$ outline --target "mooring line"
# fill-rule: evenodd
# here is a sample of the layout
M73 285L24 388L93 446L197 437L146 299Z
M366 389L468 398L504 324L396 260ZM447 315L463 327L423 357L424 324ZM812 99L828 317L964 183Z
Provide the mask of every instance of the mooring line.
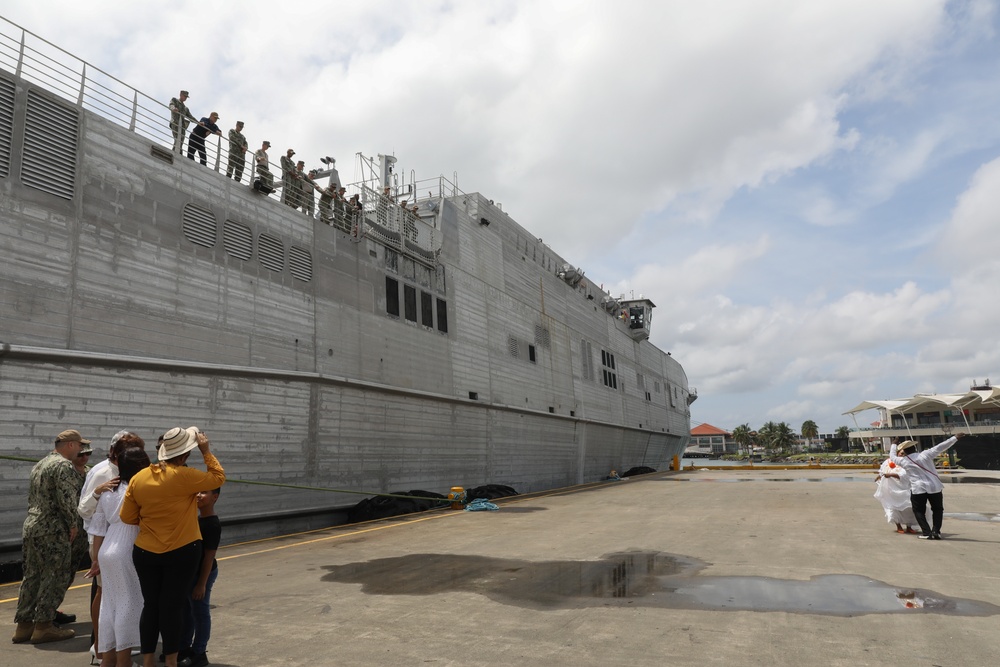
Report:
M234 479L227 477L226 483L231 483L266 486L314 491L395 498L424 500L444 503L455 502L465 502L464 499L453 499L445 497L429 497L365 491L313 486L251 480ZM0 460L10 460L31 463L37 463L40 459L7 455L0 455Z

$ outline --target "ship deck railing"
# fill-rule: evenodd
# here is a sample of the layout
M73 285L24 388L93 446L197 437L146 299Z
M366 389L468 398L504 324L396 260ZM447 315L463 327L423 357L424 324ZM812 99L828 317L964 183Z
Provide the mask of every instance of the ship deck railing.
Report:
M168 105L141 92L91 64L0 16L0 68L8 70L17 78L45 89L76 107L90 112L151 141L168 152L181 152L183 141L177 147L169 127L171 114ZM411 200L418 205L418 213L403 209L369 184L344 185L348 195L361 194L364 213L363 217L335 201L328 216L324 216L317 206L313 207L315 217L349 233L366 235L425 264L434 264L441 247L441 240L436 221L437 209L442 198L463 194L445 177L416 181L411 174L410 182L395 190L410 194ZM205 142L208 167L225 174L229 161L228 138L210 135ZM281 177L279 162L275 155L271 167L275 189L267 196L280 201ZM243 178L252 180L256 174L251 152L244 160ZM428 197L421 199L417 193L427 191Z
M22 80L43 88L76 107L90 112L151 141L156 145L169 151L177 149L169 126L171 113L167 104L136 89L98 68L0 16L0 68L7 70ZM229 160L228 139L210 136L205 143L209 167L224 174ZM251 152L244 161L244 178L254 178L255 171Z

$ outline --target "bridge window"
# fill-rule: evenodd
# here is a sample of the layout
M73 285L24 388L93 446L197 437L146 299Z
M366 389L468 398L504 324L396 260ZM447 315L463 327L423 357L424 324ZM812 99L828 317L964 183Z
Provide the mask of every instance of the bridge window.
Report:
M400 315L399 298L399 284L397 280L387 276L386 279L386 310L388 314L398 317Z
M404 284L404 316L406 320L417 322L416 290L415 287Z

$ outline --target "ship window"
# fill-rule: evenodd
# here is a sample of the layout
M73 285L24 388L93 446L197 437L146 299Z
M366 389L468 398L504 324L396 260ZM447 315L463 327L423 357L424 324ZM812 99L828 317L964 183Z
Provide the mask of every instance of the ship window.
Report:
M228 254L238 259L246 261L252 259L253 243L253 234L251 229L246 225L230 220L226 220L223 229L223 244L225 249Z
M185 238L192 243L204 247L211 248L215 246L217 237L217 223L214 215L210 209L194 204L188 204L183 207L182 218L182 225Z
M536 363L536 346L529 344L528 347L528 355L530 363Z
M49 100L34 90L28 92L21 166L21 180L27 186L66 199L72 199L74 194L78 133L78 112Z
M260 234L258 237L258 258L261 265L270 270L276 272L281 272L284 268L284 250L281 240L267 234Z
M388 276L386 278L386 310L388 314L398 317L400 313L399 304L399 292L398 281Z
M14 84L5 78L0 78L0 177L7 177L9 173L13 128L15 92Z
M416 291L415 287L404 284L403 290L404 292L404 314L406 320L417 322Z
M311 281L313 268L311 255L307 250L292 245L289 249L289 265L290 271L293 277L304 282Z
M433 302L432 297L428 292L420 291L421 309L421 324L428 327L433 327Z
M437 298L437 327L440 332L444 333L448 333L448 322L446 301Z
M614 355L602 349L602 364L605 368L602 369L602 379L605 386L615 389L618 389L617 375L614 371L615 369L615 362Z

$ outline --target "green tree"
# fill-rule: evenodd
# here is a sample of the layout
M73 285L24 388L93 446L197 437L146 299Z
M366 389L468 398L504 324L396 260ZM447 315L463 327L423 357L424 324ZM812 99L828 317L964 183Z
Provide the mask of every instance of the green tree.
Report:
M775 453L776 440L778 425L772 421L767 421L758 431L758 443L763 445L766 453L769 457Z
M744 423L734 428L732 432L732 437L743 452L744 450L748 458L752 453L752 449L754 437L748 423Z
M818 427L813 420L806 420L801 427L801 436L807 440L807 446L811 445L812 439L818 438Z
M787 455L794 447L796 439L796 434L786 422L782 422L777 425L774 437L775 441L775 446L781 455Z
M850 429L846 426L841 426L836 429L835 434L835 439L839 440L843 440L847 442L847 447L846 451L850 450L849 443Z

